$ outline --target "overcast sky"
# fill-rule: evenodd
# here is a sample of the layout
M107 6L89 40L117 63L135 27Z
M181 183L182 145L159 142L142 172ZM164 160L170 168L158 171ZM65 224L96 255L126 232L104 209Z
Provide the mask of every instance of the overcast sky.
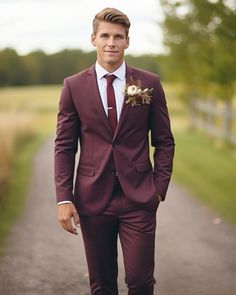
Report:
M106 7L114 7L122 11L127 14L131 21L130 36L130 46L126 53L134 54L155 53L163 52L162 41L162 33L156 22L163 20L163 15L160 7L159 0L147 0L143 1L131 0L112 0L108 1L104 0L0 0L0 49L7 47L13 47L21 54L25 54L36 49L42 49L50 54L65 48L79 48L90 51L94 49L90 42L90 37L92 30L91 24L95 14L102 9Z

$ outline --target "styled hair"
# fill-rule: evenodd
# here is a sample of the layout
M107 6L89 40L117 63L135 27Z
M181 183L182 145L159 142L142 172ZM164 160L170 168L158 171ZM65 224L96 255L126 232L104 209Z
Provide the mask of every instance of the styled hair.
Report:
M93 22L93 34L96 34L98 28L99 22L104 21L117 24L122 24L120 25L124 26L126 33L126 37L128 36L129 30L131 24L129 18L125 14L118 10L114 8L106 8L96 14L94 19Z

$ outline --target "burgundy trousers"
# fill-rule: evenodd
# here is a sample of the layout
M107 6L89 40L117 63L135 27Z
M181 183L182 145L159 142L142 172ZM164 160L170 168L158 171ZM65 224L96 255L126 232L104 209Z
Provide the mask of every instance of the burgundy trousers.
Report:
M117 276L118 276L117 251L117 242L118 234L120 240L123 254L125 271L125 281L128 287L128 295L153 295L155 282L154 275L154 259L155 239L156 217L156 211L149 211L138 208L130 201L125 196L119 184L114 187L113 197L109 206L102 214L95 216L80 216L80 223L84 242L89 274L91 291L91 295L118 295Z

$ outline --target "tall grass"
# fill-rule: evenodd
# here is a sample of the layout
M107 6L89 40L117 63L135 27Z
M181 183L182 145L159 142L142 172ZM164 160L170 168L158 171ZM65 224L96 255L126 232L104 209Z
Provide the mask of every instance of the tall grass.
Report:
M36 132L35 127L35 119L34 115L26 112L22 113L17 112L13 111L7 112L0 112L0 200L4 197L10 185L11 180L13 173L13 166L16 153L17 155L17 150L22 146L27 143L32 139Z
M15 159L19 153L19 149L23 148L33 140L37 135L41 135L45 136L53 131L55 128L56 113L57 109L60 86L41 86L19 87L8 87L0 89L0 201L2 200L8 189L14 172L13 169Z
M55 131L56 117L60 87L58 86L32 86L30 87L14 87L0 88L0 255L4 250L4 244L5 238L15 220L23 207L31 172L31 160L37 148L44 138Z

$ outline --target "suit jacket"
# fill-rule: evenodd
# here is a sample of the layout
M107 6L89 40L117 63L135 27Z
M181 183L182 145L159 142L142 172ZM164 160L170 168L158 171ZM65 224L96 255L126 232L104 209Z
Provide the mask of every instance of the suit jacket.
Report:
M158 206L157 193L161 195L164 201L172 171L172 164L174 153L174 140L171 132L169 119L164 92L157 75L132 67L126 66L126 80L129 85L133 83L129 81L140 81L142 89L154 89L151 103L138 106L133 106L124 103L115 134L113 135L108 119L103 107L98 89L95 69L94 65L88 69L65 79L60 99L55 147L55 180L57 201L70 200L75 204L79 213L86 215L94 215L100 213L106 209L112 196L114 177L116 173L126 197L141 207L155 210ZM80 155L76 172L75 182L73 186L75 157L78 147L78 139L80 144ZM152 166L149 155L149 130L151 135L151 143L154 148L154 165Z

